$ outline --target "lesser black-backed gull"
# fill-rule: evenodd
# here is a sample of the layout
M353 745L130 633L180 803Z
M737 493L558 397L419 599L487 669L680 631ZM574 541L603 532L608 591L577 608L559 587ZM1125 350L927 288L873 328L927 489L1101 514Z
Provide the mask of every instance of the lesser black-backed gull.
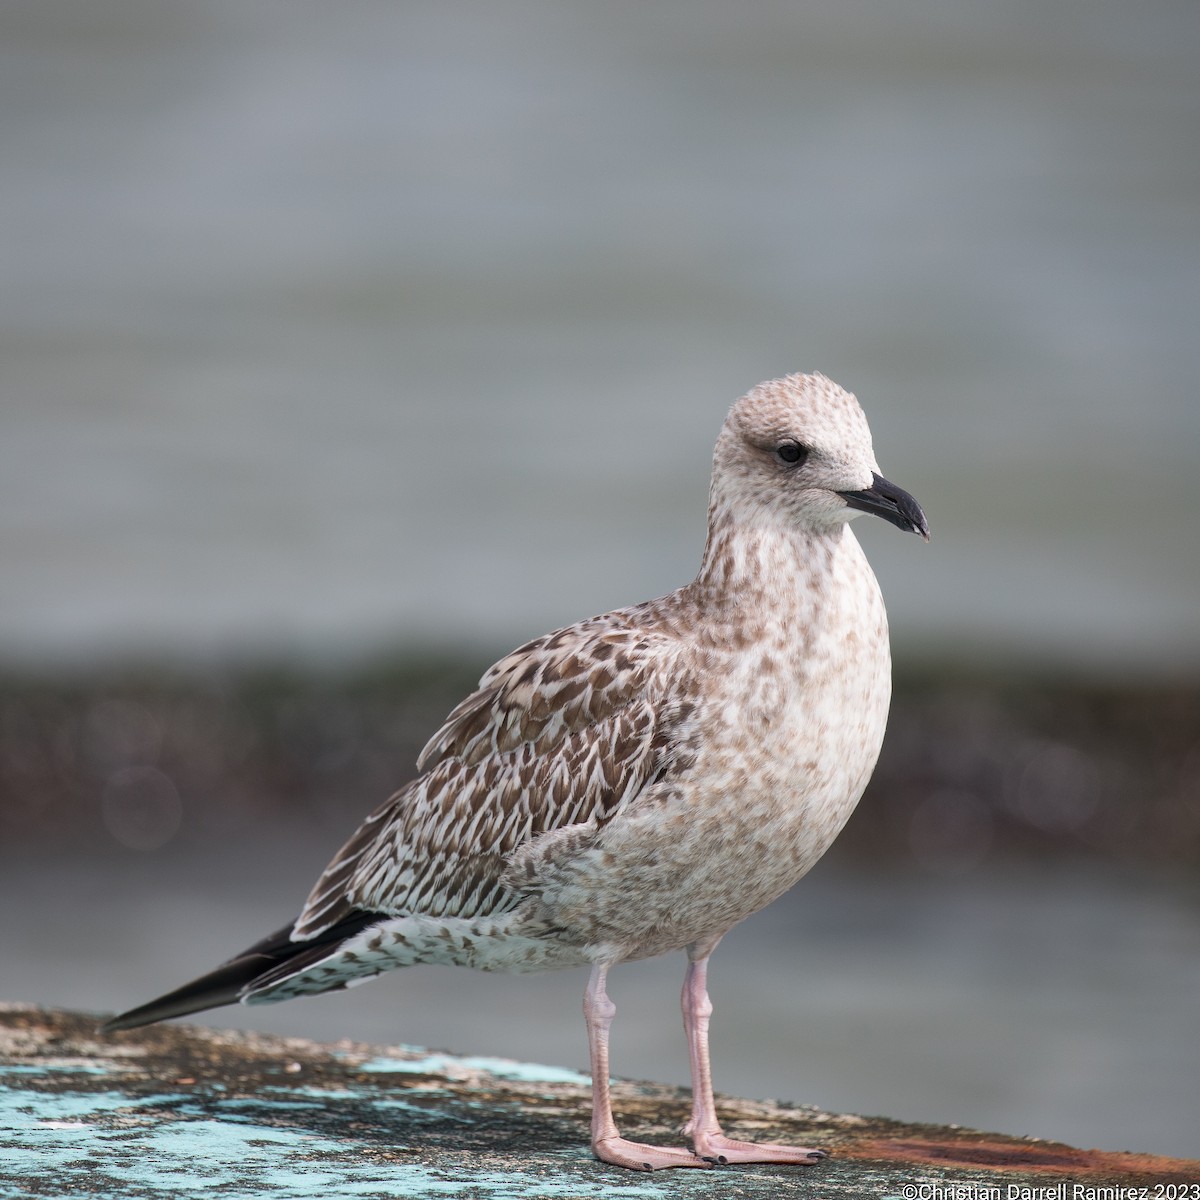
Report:
M520 972L590 964L585 1003L593 1083L592 1149L605 1162L642 1170L746 1162L812 1164L823 1151L735 1141L724 1136L715 1114L709 1058L708 957L727 931L793 886L828 849L867 785L882 744L891 691L887 620L878 584L847 522L864 511L927 538L926 520L915 499L880 475L865 418L855 398L821 375L794 375L757 386L733 406L716 441L704 554L696 580L661 598L598 616L538 638L498 661L432 737L417 762L422 773L366 819L321 876L296 921L189 985L113 1019L103 1028L120 1030L233 1002L260 1003L331 990L396 967L432 962ZM604 985L612 965L680 949L689 956L682 1003L694 1085L689 1149L648 1146L619 1136L609 1098L609 1031L615 1010Z

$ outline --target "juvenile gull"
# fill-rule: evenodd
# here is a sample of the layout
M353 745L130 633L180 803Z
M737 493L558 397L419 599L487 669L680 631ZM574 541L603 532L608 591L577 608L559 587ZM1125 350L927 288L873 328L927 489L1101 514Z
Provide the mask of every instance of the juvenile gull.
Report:
M592 1150L605 1162L641 1170L746 1162L812 1164L823 1151L730 1140L721 1131L714 1107L709 1055L708 958L725 933L795 884L829 847L861 796L880 752L891 695L887 618L877 582L847 522L863 511L928 538L927 522L916 500L879 474L866 421L856 399L821 375L794 375L761 384L733 405L715 447L705 550L696 580L667 596L595 617L536 639L494 664L430 740L417 761L422 774L370 815L323 872L296 921L194 982L106 1023L109 1032L234 1002L268 1002L340 988L390 969L427 961L514 972L591 965L584 1003L593 1081ZM609 1092L609 1031L616 1010L604 986L612 965L681 949L689 956L681 1003L694 1084L689 1149L648 1146L621 1138L613 1118Z

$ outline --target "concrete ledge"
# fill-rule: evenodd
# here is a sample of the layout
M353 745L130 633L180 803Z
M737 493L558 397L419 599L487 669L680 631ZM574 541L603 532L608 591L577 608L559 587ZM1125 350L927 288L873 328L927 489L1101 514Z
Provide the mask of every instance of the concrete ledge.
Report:
M720 1101L727 1131L738 1137L822 1146L832 1157L811 1168L740 1166L700 1172L627 1173L596 1163L586 1147L590 1098L587 1078L560 1068L348 1043L330 1045L182 1025L157 1026L99 1039L94 1015L0 1005L0 1197L134 1198L165 1200L209 1194L221 1200L454 1196L532 1200L542 1197L902 1197L926 1200L1133 1200L1133 1193L1099 1189L1146 1187L1200 1183L1200 1161L1074 1149L1061 1144L730 1098ZM623 1133L642 1140L672 1143L688 1112L688 1096L675 1088L621 1081L613 1094ZM1163 1197L1200 1194L1163 1189Z

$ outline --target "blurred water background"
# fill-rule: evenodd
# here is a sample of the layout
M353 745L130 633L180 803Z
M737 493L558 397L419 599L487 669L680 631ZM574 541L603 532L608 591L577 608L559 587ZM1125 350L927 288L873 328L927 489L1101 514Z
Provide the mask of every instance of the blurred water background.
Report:
M0 11L0 904L0 998L109 1010L148 998L285 922L341 836L409 773L424 737L491 658L534 633L686 582L699 559L710 448L728 403L760 378L819 368L863 399L884 471L923 501L935 533L930 546L860 520L891 614L900 688L878 778L836 850L797 891L729 937L714 962L715 1054L720 1088L1122 1148L1200 1157L1200 888L1200 541L1193 510L1200 445L1200 10L1191 0L751 4L339 3L17 0ZM578 973L518 980L424 968L339 996L210 1019L313 1036L400 1040L578 1064L585 1060ZM627 1075L687 1080L674 1006L682 963L656 961L616 973L615 1069Z

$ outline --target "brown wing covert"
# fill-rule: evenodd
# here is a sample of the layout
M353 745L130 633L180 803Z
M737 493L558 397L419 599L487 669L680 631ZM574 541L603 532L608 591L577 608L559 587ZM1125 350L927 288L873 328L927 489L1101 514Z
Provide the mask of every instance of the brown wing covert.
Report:
M426 773L398 792L368 818L322 874L292 932L295 939L311 937L355 911L464 917L503 912L517 901L500 883L508 858L517 847L537 835L573 824L605 821L631 801L670 764L671 729L684 714L665 693L670 678L669 639L655 639L616 624L612 615L533 640L498 662L483 675L477 690L456 707L424 749L417 763Z

